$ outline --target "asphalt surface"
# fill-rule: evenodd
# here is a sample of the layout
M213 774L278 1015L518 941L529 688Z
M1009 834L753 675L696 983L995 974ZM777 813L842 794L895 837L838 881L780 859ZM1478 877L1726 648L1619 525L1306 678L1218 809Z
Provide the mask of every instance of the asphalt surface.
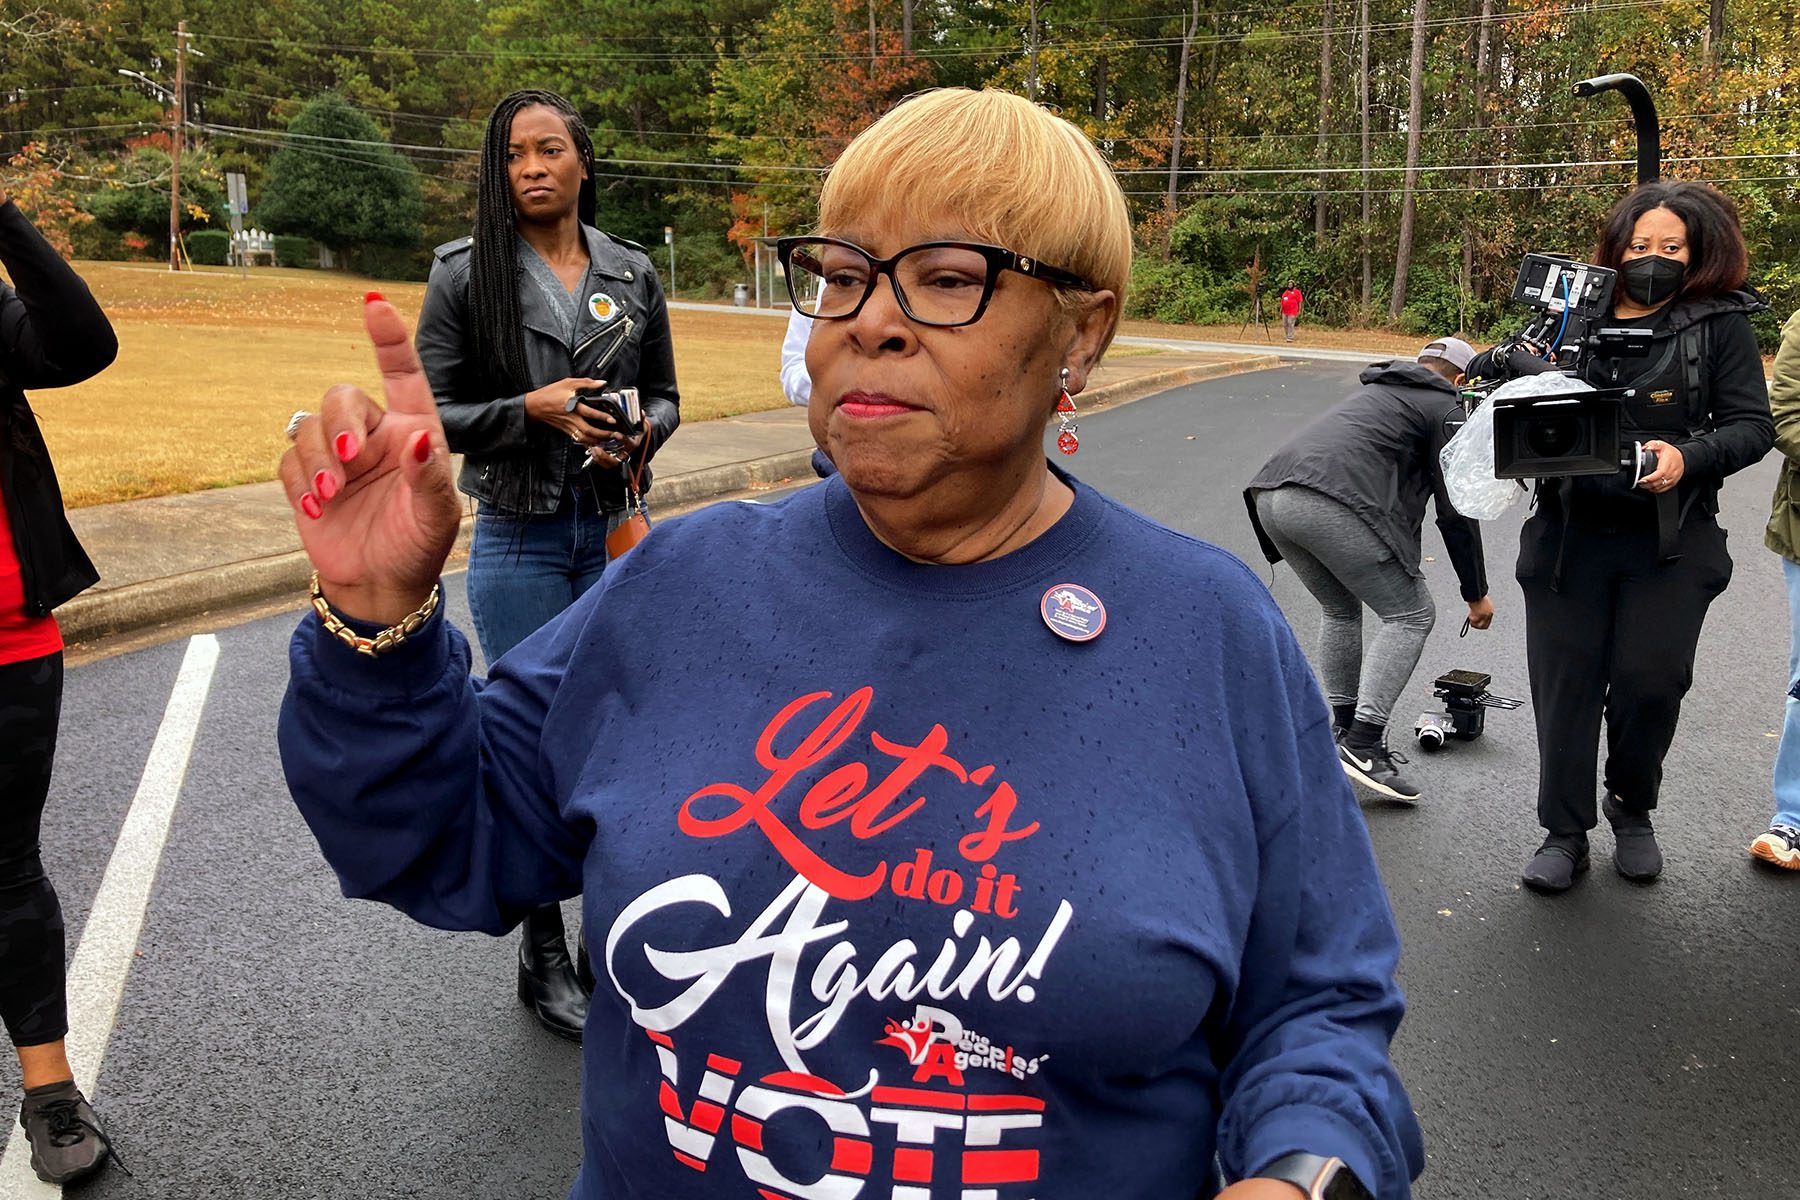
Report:
M1753 868L1743 847L1768 817L1768 779L1786 679L1785 605L1778 561L1759 544L1776 467L1772 459L1735 479L1724 494L1737 578L1712 611L1667 777L1660 826L1670 868L1654 887L1631 886L1605 866L1611 835L1595 836L1596 870L1573 894L1551 900L1519 890L1516 873L1537 842L1530 710L1492 714L1485 739L1412 760L1428 795L1418 807L1364 806L1406 945L1402 974L1412 1007L1394 1051L1426 1131L1429 1165L1414 1194L1424 1200L1800 1196L1792 1155L1800 981L1793 928L1800 917L1800 878ZM96 1096L135 1179L108 1170L78 1193L98 1197L562 1197L578 1163L578 1051L534 1026L514 997L513 940L431 932L377 906L343 901L286 794L272 738L293 612L218 631L222 651ZM1321 361L1201 383L1083 420L1078 475L1153 517L1261 564L1244 513L1240 486L1284 434L1352 386L1354 367ZM71 668L44 856L63 896L72 956L186 649L175 641ZM1442 615L1395 726L1430 706L1429 679L1452 666L1492 672L1495 692L1526 696L1521 599L1510 573L1523 506L1486 528L1496 628L1458 640L1463 605L1434 530L1427 533L1428 575ZM1317 612L1286 567L1273 571L1274 592L1311 650ZM0 1102L16 1112L17 1068L3 1055ZM447 587L452 617L468 628L460 575Z

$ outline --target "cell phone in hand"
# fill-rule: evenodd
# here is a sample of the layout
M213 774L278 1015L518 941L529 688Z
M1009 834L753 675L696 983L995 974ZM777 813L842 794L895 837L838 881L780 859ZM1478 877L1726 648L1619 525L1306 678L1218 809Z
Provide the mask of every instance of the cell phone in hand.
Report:
M597 393L575 393L568 402L567 411L574 412L581 403L599 410L611 418L612 424L598 427L609 433L620 432L628 436L635 436L642 431L642 416L638 388L625 388Z

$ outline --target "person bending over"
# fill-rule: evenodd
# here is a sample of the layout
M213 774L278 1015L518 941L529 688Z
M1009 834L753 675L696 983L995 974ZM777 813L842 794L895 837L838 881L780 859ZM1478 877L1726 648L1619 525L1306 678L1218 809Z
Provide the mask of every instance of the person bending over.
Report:
M1474 352L1461 338L1443 338L1426 345L1415 361L1380 362L1363 370L1360 389L1302 429L1268 460L1245 491L1247 507L1264 554L1272 564L1285 559L1321 606L1320 669L1338 733L1338 750L1346 773L1381 796L1411 802L1421 798L1419 785L1400 771L1406 759L1386 746L1387 725L1435 623L1436 607L1421 570L1421 532L1427 500L1435 502L1437 524L1461 585L1471 628L1487 629L1493 620L1478 523L1457 513L1445 492L1439 459L1449 416L1461 408L1457 386ZM1363 607L1373 610L1381 626L1364 657Z

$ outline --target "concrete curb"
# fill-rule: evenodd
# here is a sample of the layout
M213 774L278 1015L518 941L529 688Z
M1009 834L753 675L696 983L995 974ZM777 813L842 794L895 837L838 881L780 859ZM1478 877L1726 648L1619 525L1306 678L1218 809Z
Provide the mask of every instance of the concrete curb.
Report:
M295 550L126 585L115 589L90 590L57 609L55 616L66 643L89 642L284 596L302 599L313 569L304 552ZM466 553L473 526L473 516L464 516L452 554Z
M308 583L312 568L303 552L294 550L79 595L55 612L65 640L70 643L89 642L285 596L299 597ZM693 508L713 498L811 476L811 449L803 449L659 478L651 495L658 509ZM1194 382L1282 365L1279 357L1271 354L1169 369L1126 380L1087 392L1077 401L1083 414L1121 405ZM473 525L472 517L465 516L455 550L466 552Z

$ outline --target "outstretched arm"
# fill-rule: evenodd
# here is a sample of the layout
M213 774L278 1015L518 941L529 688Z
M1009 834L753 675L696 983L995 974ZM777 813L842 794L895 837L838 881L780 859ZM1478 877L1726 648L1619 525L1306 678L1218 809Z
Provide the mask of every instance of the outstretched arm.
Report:
M542 774L540 730L562 671L549 660L526 657L480 687L470 680L468 646L437 611L388 653L365 654L345 644L315 612L303 620L290 648L291 679L280 717L279 742L288 785L348 895L383 900L436 927L503 931L532 906L574 892L584 834L561 821ZM450 479L449 454L429 385L397 312L373 294L364 311L388 403L385 410L356 388L338 387L327 393L320 413L303 421L280 468L304 549L318 572L320 594L332 613L364 638L408 620L432 596L458 527L459 505Z

